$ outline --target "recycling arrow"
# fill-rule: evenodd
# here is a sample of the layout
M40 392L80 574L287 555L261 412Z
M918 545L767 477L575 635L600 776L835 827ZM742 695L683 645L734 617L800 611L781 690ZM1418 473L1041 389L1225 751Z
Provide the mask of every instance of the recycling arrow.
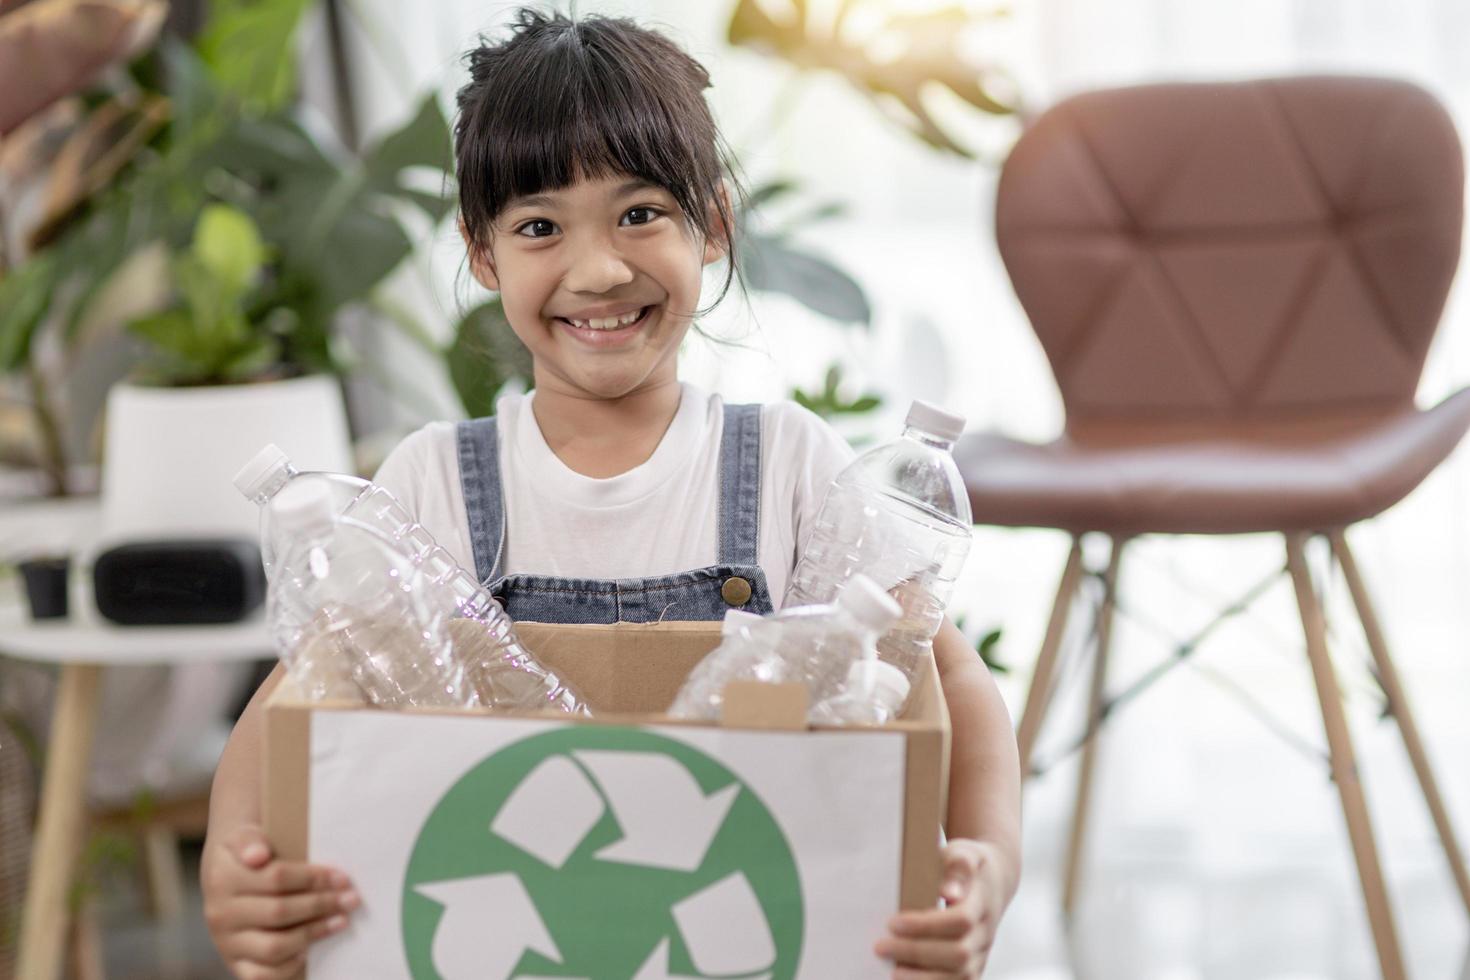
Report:
M670 972L669 964L670 954L668 937L662 939L631 980L697 980L699 978ZM741 978L741 980L771 980L771 974Z
M744 975L770 968L776 957L776 949L767 920L751 884L743 873L734 872L675 904L672 912L696 969L703 975Z
M443 980L508 980L525 951L529 949L560 964L562 955L547 931L532 900L517 875L505 873L436 882L417 886L415 891L445 908L432 941L431 962Z
M595 853L599 860L691 872L699 868L741 786L733 782L706 797L690 772L668 755L582 749L573 754L577 760L587 767L604 793L624 834L621 839Z

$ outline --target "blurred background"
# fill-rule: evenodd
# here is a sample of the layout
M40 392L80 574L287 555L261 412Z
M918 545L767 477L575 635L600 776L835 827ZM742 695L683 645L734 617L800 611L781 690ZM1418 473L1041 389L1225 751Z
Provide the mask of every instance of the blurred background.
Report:
M368 474L397 439L429 419L488 414L496 393L524 388L527 366L490 296L472 285L454 223L448 127L466 48L502 27L515 5L484 0L317 0L0 0L0 558L5 603L23 606L20 563L70 556L72 583L121 523L96 496L112 472L166 467L154 458L103 458L120 434L108 408L139 388L191 392L324 376L343 393L354 468ZM1470 108L1470 7L1459 0L1017 0L1004 4L907 0L583 0L578 12L628 15L664 30L710 69L709 101L743 172L747 296L732 294L687 342L683 377L739 400L797 397L858 444L894 432L911 397L944 403L980 428L1046 441L1064 422L1057 386L995 250L993 208L1000 163L1027 123L1059 99L1085 90L1149 81L1350 72L1410 79L1435 94L1464 133ZM1064 658L1056 702L1026 794L1026 880L1003 925L987 976L1017 980L1348 980L1379 975L1336 794L1319 751L1323 731L1290 586L1278 583L1247 616L1227 618L1191 658L1113 716L1102 738L1085 886L1069 928L1056 911L1086 685L1080 657ZM1470 669L1464 639L1470 626L1470 451L1462 447L1408 499L1356 530L1354 539L1461 838L1470 830ZM1418 978L1470 978L1470 931L1406 759L1377 693L1341 581L1326 579L1330 629L1409 972ZM144 817L161 802L197 795L258 667L222 655L184 664L109 669L103 679L89 801ZM1281 561L1279 537L1141 539L1122 578L1112 671L1119 688L1150 669ZM224 977L201 926L186 829L182 907L161 918L148 886L153 852L124 823L89 835L72 899L93 909L94 956L115 977ZM1069 540L1062 532L980 528L953 609L991 666L1017 719ZM0 949L12 949L57 670L17 654L0 670ZM1470 383L1470 324L1459 276L1418 390L1425 406ZM227 456L231 424L173 435L149 425L143 443L177 438L182 451ZM257 438L220 463L230 473L261 442ZM220 419L273 410L228 405Z

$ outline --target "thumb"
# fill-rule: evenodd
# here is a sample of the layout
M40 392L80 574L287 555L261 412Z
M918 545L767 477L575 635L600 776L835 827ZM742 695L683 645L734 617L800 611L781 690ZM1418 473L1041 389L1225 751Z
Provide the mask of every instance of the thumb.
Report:
M970 890L977 866L977 855L967 849L959 849L952 845L946 848L943 858L943 875L940 893L942 898L951 905L963 900Z
M231 838L230 849L243 866L252 869L258 869L269 863L273 856L273 850L260 827L248 826L238 830Z

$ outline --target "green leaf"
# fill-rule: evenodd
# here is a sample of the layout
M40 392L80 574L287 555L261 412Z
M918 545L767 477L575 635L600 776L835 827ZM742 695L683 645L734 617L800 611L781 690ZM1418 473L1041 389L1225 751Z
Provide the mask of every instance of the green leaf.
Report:
M794 249L771 237L753 234L746 237L738 254L745 281L751 288L787 295L816 312L836 320L868 326L871 322L871 308L861 287L847 274L827 261Z
M330 180L336 178L339 168L295 120L285 116L276 115L259 118L247 117L238 119L220 139L212 155L214 162L263 186L273 186L283 180L296 180L304 176Z
M193 241L193 255L212 276L220 288L235 297L242 295L257 278L266 259L268 251L255 224L247 214L228 205L215 204L206 207L200 217Z
M882 402L881 397L874 395L864 395L842 407L845 413L859 414L870 412L881 406Z
M327 234L322 248L313 254L299 249L304 242L292 243L298 248L289 259L299 274L308 275L315 281L317 303L323 311L330 312L349 302L365 296L412 252L413 244L398 221L358 208L350 208Z
M1004 634L1001 628L995 628L986 633L977 643L976 649L982 660L990 670L996 673L1004 674L1009 672L1009 667L995 658L995 650Z
M28 360L33 338L46 317L62 273L51 253L44 253L27 261L0 280L0 373L14 371Z
M166 93L169 100L172 139L177 142L186 141L198 131L204 123L217 115L219 111L220 94L207 66L197 52L184 43L172 38L166 38L162 44L162 57L167 79Z
M453 170L452 138L448 122L439 107L436 96L432 94L423 100L414 116L401 128L385 137L365 156L366 188L371 192L401 196L425 210L436 221L446 213L451 199L442 195L437 196L409 190L401 185L403 172L411 168L421 167L447 173Z
M753 211L776 199L793 193L798 189L798 185L795 181L787 179L776 179L761 185L752 190L746 197L743 207L743 211Z
M220 86L254 111L267 111L285 105L295 92L295 54L294 35L310 0L212 0L207 27L196 41L197 49Z
M231 381L246 381L263 375L279 363L281 351L279 342L273 337L261 335L256 337L237 353L228 358L220 369L223 377Z
M791 399L804 408L818 415L823 415L823 407L819 399L814 399L804 391L798 388L793 388L789 394Z
M501 303L497 297L469 311L457 326L455 336L445 355L451 379L469 417L481 417L493 414L495 396L503 385L513 377L530 378L532 367L529 353L517 338L505 317Z
M138 319L129 324L130 330L160 350L167 352L179 352L191 350L193 330L189 315L181 309L174 309Z

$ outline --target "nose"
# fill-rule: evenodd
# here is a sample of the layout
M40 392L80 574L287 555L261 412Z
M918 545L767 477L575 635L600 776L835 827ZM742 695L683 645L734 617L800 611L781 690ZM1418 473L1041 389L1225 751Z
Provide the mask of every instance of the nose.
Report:
M568 291L579 293L605 293L633 281L635 272L610 239L601 236L587 239L577 244L572 252L563 284Z

